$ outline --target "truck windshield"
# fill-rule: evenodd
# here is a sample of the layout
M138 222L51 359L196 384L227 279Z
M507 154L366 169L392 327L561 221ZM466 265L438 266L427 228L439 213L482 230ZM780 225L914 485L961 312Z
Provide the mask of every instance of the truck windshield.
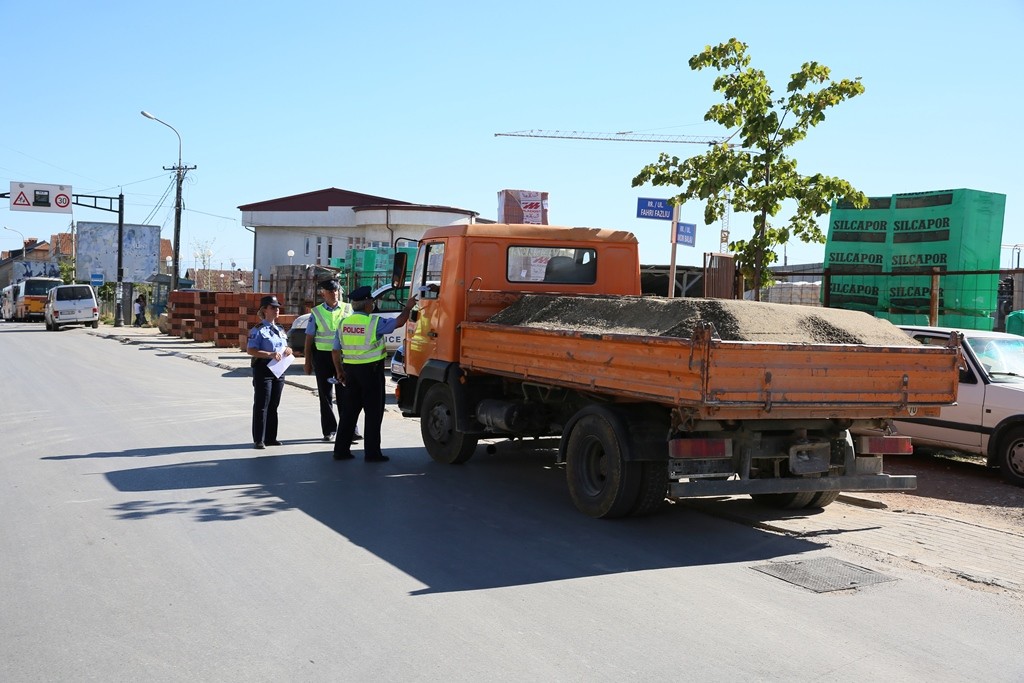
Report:
M1024 338L1017 339L989 338L980 337L978 338L966 338L965 342L969 345L993 381L1024 381Z

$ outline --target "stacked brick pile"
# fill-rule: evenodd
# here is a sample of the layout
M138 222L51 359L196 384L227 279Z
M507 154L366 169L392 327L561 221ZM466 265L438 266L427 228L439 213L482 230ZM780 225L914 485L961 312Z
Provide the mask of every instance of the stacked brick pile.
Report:
M170 325L169 335L187 338L193 337L197 312L199 305L198 292L176 290L169 293L168 318Z
M173 291L170 295L168 314L171 335L212 343L217 347L246 349L248 331L259 322L259 301L266 293L206 292ZM279 315L278 324L287 330L297 315Z

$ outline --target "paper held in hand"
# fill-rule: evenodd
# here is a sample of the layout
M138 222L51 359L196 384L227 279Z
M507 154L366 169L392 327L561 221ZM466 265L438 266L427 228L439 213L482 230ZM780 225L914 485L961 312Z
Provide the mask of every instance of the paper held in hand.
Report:
M268 364L268 369L272 371L276 377L281 377L294 360L294 355L282 356L281 360L271 360Z

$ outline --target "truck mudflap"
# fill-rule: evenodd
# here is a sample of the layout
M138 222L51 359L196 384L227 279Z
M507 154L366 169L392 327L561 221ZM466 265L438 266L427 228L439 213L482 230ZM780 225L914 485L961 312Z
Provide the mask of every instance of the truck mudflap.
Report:
M698 479L685 482L670 482L668 489L670 498L684 498L706 496L836 491L907 491L917 489L917 476L906 475L870 474L866 475L798 478L735 479L723 480Z

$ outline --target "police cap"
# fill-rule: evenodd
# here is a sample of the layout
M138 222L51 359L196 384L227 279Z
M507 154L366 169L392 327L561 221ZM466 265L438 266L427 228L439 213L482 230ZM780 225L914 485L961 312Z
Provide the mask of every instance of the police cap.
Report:
M271 307L280 308L281 305L278 299L275 295L269 295L261 298L260 303L260 308Z
M350 301L355 302L360 302L368 300L372 298L372 289L368 286L362 286L353 290L350 294Z

